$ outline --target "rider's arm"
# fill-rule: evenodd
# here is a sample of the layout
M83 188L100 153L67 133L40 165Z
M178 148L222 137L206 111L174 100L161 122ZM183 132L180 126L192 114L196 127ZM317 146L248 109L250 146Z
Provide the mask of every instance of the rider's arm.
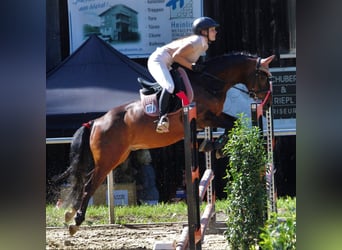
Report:
M193 48L192 44L187 44L187 45L179 47L172 55L174 62L178 63L183 66L191 70L192 68L192 63L193 63L190 59L189 61L190 56L193 52Z
M189 69L192 69L192 64L197 62L200 57L201 56L205 53L208 48L208 45L206 39L202 36L190 36L189 38L185 39L181 45L176 49L172 55L174 61L180 64Z

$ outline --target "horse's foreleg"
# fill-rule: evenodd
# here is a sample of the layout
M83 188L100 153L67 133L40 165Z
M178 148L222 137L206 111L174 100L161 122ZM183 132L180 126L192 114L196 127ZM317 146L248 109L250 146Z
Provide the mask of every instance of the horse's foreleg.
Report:
M222 112L219 116L219 121L221 125L219 127L225 128L228 131L230 131L234 126L235 121L237 120L236 118L232 116Z
M228 131L232 129L236 120L236 118L227 114L222 112L219 116L218 114L218 116L210 112L207 112L204 117L205 121L205 126L207 126L215 128L224 128L228 130Z
M214 142L210 140L204 140L200 146L199 149L200 152L207 152L213 150L221 150L226 143L228 139L227 132L232 129L236 120L236 118L229 115L225 113L221 113L221 114L217 116L211 112L207 112L204 117L205 117L205 126L207 126L215 128L224 128L225 130L224 134L222 135L216 140Z

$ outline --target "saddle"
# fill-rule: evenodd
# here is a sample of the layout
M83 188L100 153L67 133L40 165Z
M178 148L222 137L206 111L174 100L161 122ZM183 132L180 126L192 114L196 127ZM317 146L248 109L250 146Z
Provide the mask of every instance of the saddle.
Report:
M183 100L187 98L188 102L192 102L194 96L192 87L187 75L184 69L180 67L176 68L172 68L170 72L175 84L175 90L170 99L170 109L168 113L173 113L180 109L182 106L188 104ZM150 116L159 116L159 99L162 89L162 87L156 82L150 82L140 77L137 79L141 86L141 89L139 90L141 102L143 106L144 113ZM180 95L181 90L186 94L186 97Z

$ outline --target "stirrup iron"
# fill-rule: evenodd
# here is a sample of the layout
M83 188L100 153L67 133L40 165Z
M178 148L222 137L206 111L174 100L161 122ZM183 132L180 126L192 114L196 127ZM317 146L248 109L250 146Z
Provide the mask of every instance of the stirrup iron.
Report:
M169 132L169 120L167 116L168 115L165 115L161 116L157 125L156 132L161 133L165 133Z

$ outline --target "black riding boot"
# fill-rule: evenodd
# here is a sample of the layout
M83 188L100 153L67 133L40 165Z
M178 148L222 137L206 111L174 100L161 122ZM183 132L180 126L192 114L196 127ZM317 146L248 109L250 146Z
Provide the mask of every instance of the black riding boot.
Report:
M227 142L229 138L227 134L228 131L226 129L225 131L221 136L216 139L218 140L215 140L214 145L214 149L222 149L225 145Z
M160 114L159 119L156 130L159 133L164 133L169 132L169 121L167 115L169 108L169 103L171 94L165 89L163 89L159 100L159 104Z

